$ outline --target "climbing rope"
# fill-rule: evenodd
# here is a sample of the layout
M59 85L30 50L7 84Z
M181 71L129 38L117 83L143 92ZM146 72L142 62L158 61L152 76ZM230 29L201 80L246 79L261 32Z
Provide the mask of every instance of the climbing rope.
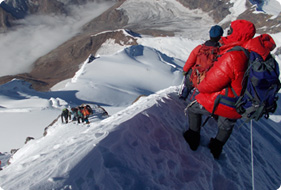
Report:
M250 127L251 139L251 163L252 177L252 189L255 190L254 177L254 160L253 145L253 124L251 119L250 123Z

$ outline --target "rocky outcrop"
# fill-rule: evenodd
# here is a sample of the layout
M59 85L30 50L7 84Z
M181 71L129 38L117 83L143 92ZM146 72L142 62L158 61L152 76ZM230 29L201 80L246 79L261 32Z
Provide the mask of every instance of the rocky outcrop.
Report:
M65 6L65 4L59 1L55 0L49 1L51 0L39 0L31 1L29 0L27 6L28 4L28 12L31 14L67 14L67 9Z
M254 6L248 1L246 1L246 7L249 8L236 19L245 19L250 21L254 23L257 29L257 33L275 33L280 32L281 28L281 12L278 17L272 18L271 19L272 16L267 14L261 13L258 14L253 12L257 11L256 10L256 6ZM229 0L213 1L205 0L177 0L185 6L191 9L200 9L207 13L218 23L223 20L226 16L230 14L230 13L229 9L234 6L233 5ZM228 27L230 23L225 23L222 27L224 28Z
M48 88L61 81L73 77L75 73L79 68L79 65L85 61L88 57L91 54L95 55L96 52L104 42L108 39L115 39L115 43L127 45L135 45L136 41L133 37L127 36L121 31L111 31L95 35L86 34L76 37L65 43L53 51L42 57L36 61L33 69L30 74L32 77L37 78L44 82L48 83L47 86L32 86L37 90L48 90Z
M257 31L258 34L268 33L272 34L277 33L281 31L281 12L278 17L272 18L272 16L261 12L259 14L255 13L254 14L255 8L248 2L247 1L247 5L248 9L245 12L240 15L239 15L238 19L245 19L250 21L254 23L256 27Z
M213 18L215 22L219 22L225 18L226 16L230 14L229 8L232 7L233 4L229 2L229 0L212 1L208 0L176 0L178 1L186 7L190 8L191 9L200 9L204 11L205 12L209 13L209 15Z
M12 24L11 23L14 19L12 15L8 13L1 7L0 8L0 32L5 32L7 31L9 27L11 27Z

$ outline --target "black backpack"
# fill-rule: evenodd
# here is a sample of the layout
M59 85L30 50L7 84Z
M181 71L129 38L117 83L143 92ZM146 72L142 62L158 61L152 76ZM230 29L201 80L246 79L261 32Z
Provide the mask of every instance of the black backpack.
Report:
M86 109L88 110L90 114L93 114L93 109L88 105L86 105Z

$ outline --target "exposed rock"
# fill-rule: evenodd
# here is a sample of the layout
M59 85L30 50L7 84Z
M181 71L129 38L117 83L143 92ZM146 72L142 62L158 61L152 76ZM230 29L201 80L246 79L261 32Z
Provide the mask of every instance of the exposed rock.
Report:
M52 123L47 126L44 130L43 136L46 136L48 132L48 129L54 125L58 120L60 118L60 114Z
M124 1L116 3L113 7L112 7L99 16L94 19L83 26L83 31L87 33L88 32L90 32L94 34L97 33L108 30L113 30L123 28L128 22L128 18L122 11L115 9L118 8L123 2Z
M10 155L14 155L19 149L11 149L10 153L12 154Z
M28 4L28 10L30 14L67 14L68 11L67 10L64 3L60 2L56 0L51 0L53 1L47 0L32 0L34 1L29 0L27 6Z
M190 8L191 9L200 9L204 11L205 12L209 13L209 15L216 21L214 22L219 22L225 18L226 16L230 14L229 8L232 7L233 3L229 3L231 2L228 0L212 1L208 0L176 0L178 1L186 7Z
M80 35L68 41L46 55L38 59L35 63L34 68L29 74L34 78L47 83L47 85L41 86L33 86L34 89L43 91L47 90L54 85L63 80L74 77L75 72L79 69L79 65L85 61L89 56L91 54L95 55L96 52L104 42L108 39L115 39L115 43L127 45L136 45L136 39L130 36L124 35L123 31L111 31L93 35L89 34Z
M281 28L281 12L278 17L272 18L272 16L261 12L258 14L254 11L256 11L256 6L252 5L249 1L246 1L246 5L247 9L245 12L240 15L239 15L237 19L243 19L248 20L254 23L256 27L258 33L262 34L263 33L275 33L280 32ZM218 23L223 20L226 16L230 14L230 13L229 9L234 5L228 0L215 1L203 0L177 0L185 6L191 9L201 9L205 12L209 13L210 16ZM229 27L230 23L226 23L221 27L225 28Z
M275 53L275 55L281 55L281 47L277 48L277 49Z
M132 103L132 104L136 103L139 99L143 97L148 97L145 95L139 95Z
M261 34L266 33L270 33L272 34L277 33L281 31L281 12L278 17L274 18L271 17L273 16L260 12L259 14L255 13L253 13L255 10L255 6L252 6L248 1L247 6L249 7L245 12L240 15L239 15L238 19L245 19L250 21L254 23L256 27L257 33Z
M33 78L30 74L26 73L22 74L16 75L9 75L1 77L0 78L0 84L3 84L8 82L15 78L17 79L21 79L31 83L32 84L32 88L37 89L43 89L47 88L48 84L47 82L42 81L38 79Z
M5 32L7 31L10 26L11 28L11 23L14 19L15 20L11 14L6 12L1 6L0 8L0 32Z
M26 145L28 141L29 143L30 140L34 140L34 138L32 137L27 137L25 143Z

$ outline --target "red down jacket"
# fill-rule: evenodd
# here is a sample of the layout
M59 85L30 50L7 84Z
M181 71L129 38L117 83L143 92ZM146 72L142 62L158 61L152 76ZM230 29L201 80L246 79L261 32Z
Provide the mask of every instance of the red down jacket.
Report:
M195 47L190 54L183 68L183 71L188 72L195 64L197 59L197 55L199 51L199 50L202 46L203 45L199 45Z
M252 39L255 34L255 26L251 22L244 20L237 20L230 23L233 30L232 34L226 37L222 37L221 42L222 40L223 45L220 49L221 58L220 56L213 66L208 72L205 78L197 87L200 93L196 97L197 101L208 111L211 113L213 110L215 100L219 94L225 95L225 90L228 86L228 97L235 97L231 90L230 86L235 90L236 94L240 95L242 88L242 80L247 67L247 57L243 51L234 51L226 52L235 46L239 45L240 46L245 47L246 43L250 48L252 44L246 42ZM235 109L225 105L219 104L215 111L215 114L221 116L233 119L241 118L240 114L237 113Z
M250 40L246 43L244 47L249 51L253 51L257 53L262 56L263 59L265 60L273 49L277 46L276 45L273 39L270 35L266 34L263 34Z

